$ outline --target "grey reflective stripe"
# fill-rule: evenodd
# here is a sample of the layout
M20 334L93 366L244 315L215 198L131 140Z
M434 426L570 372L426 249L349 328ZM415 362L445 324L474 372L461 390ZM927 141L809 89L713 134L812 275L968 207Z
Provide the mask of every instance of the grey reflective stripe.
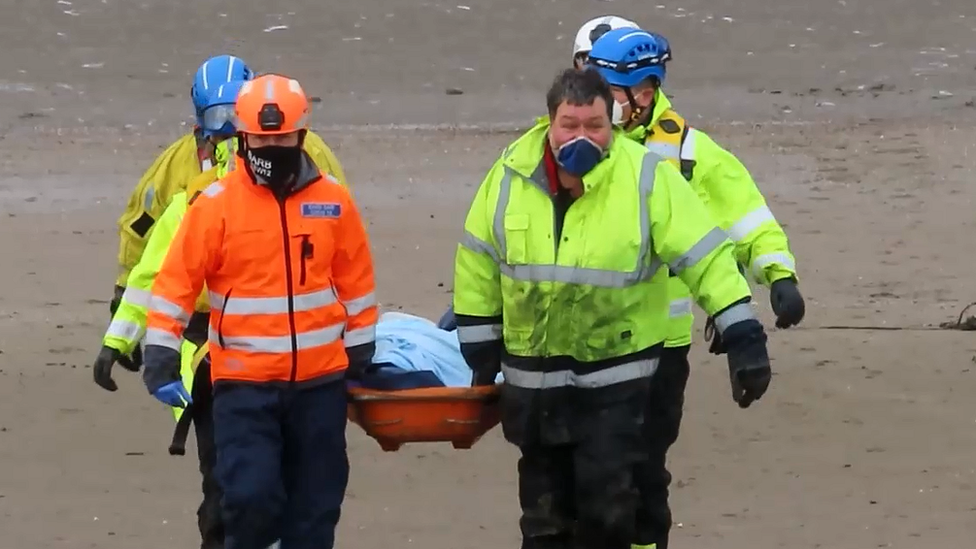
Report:
M460 344L481 343L502 340L502 324L492 324L490 325L462 326L458 326L457 331Z
M125 290L122 296L122 300L140 307L148 307L151 299L151 294L149 291L129 286Z
M649 142L645 145L649 151L668 159L679 159L680 149L679 146L667 143L653 142Z
M736 323L743 321L757 318L750 304L746 303L742 303L731 307L727 309L720 314L714 317L714 322L716 327L720 333L724 333L728 327Z
M757 229L764 223L771 221L775 222L775 218L768 206L764 205L751 211L738 220L729 228L728 232L731 239L736 242L740 241L747 237L751 232Z
M504 224L504 220L511 193L511 171L506 167L500 185L499 193L493 219L493 230L498 252L498 261L503 264L507 259L507 243Z
M468 231L465 231L462 237L460 244L464 247L474 252L489 255L496 263L500 262L495 248L490 244L476 237Z
M553 265L518 265L512 266L505 264L500 265L500 272L510 278L516 280L531 282L560 282L568 284L585 284L600 287L618 288L625 287L650 278L662 264L658 260L652 264L653 269L643 270L632 272L623 272L588 268Z
M669 303L669 318L680 318L692 314L692 298L681 298L673 300Z
M658 366L659 359L648 359L631 362L610 367L588 374L576 374L569 370L562 370L551 372L531 372L518 369L502 363L502 371L505 383L517 387L528 389L547 389L565 387L574 387L588 389L600 388L653 376Z
M499 254L497 260L501 273L512 279L530 282L561 282L571 284L583 284L601 287L626 287L650 279L659 270L663 263L653 252L649 206L649 200L653 190L656 166L659 162L663 161L662 157L649 151L643 158L639 182L639 209L641 242L634 270L627 272L590 268L544 264L510 265L506 263L507 251L505 236L504 219L511 192L511 174L507 169L501 181L498 199L493 220L493 231Z
M137 323L113 318L106 332L105 336L115 337L123 339L127 341L135 341L141 338L144 327Z
M214 197L221 193L224 189L223 185L217 182L214 182L207 186L201 193L209 197Z
M672 271L677 274L696 264L727 240L728 236L725 232L716 227L710 231L688 250L674 261L669 264Z
M181 307L157 295L152 295L149 305L149 310L165 315L185 325L189 320L189 314L184 311Z
M764 254L759 256L754 259L751 266L751 270L753 274L757 279L761 279L762 272L765 267L773 264L777 264L781 265L792 272L795 272L795 262L788 254L780 252L772 252L774 253Z
M182 342L180 337L178 337L164 330L156 328L149 328L146 332L144 343L146 346L151 345L156 345L172 349L178 352L180 351Z
M358 315L367 309L376 305L376 300L374 291L369 293L361 297L343 302L347 316L353 316Z
M208 332L210 342L225 349L257 353L266 353L279 354L292 352L292 340L291 335L277 336L225 336L218 338L215 330L211 327ZM324 346L335 342L342 336L344 325L332 325L324 328L296 333L297 351Z
M208 294L212 310L223 311L223 314L233 315L268 314L285 314L289 312L287 296L263 297L237 297L232 295L225 305L223 296L210 290ZM294 312L302 312L316 309L338 303L331 286L321 290L305 294L298 294L293 297Z
M346 330L343 335L344 345L346 348L369 343L375 341L375 336L376 328L374 324L367 327L350 330Z

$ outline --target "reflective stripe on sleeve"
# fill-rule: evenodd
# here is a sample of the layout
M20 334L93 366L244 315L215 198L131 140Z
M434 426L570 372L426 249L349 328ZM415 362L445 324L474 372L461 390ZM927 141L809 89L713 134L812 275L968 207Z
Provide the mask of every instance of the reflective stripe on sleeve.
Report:
M113 318L106 332L106 336L114 337L123 339L127 341L135 341L139 339L142 333L143 327L139 324L134 322L123 320Z
M181 338L161 329L155 328L149 328L146 332L144 344L147 345L155 345L172 349L178 352L181 350L182 342Z
M744 239L752 232L757 229L763 224L770 221L775 222L775 218L768 206L764 205L746 214L732 225L728 230L729 236L733 241L738 242Z
M562 370L551 372L532 372L518 369L502 363L502 371L505 383L517 387L536 390L566 387L574 387L588 389L595 389L644 378L651 377L657 370L659 359L646 359L618 365L587 374L577 374L569 370Z
M669 265L672 271L677 274L688 268L693 266L722 244L728 238L726 233L717 227L711 230L687 251L676 260Z
M148 307L151 300L151 294L149 291L129 286L124 290L124 292L121 299L134 305L141 307Z
M158 295L153 294L150 300L149 310L162 314L184 325L189 322L189 314L179 306Z
M492 245L476 237L468 231L465 231L462 237L460 244L464 247L473 252L488 255L497 263L499 263L499 258L496 250Z
M728 308L720 314L714 317L714 322L719 333L724 333L728 327L736 323L743 321L757 318L750 304L746 303L742 303Z
M223 185L218 182L214 182L207 186L201 193L211 198L220 194L224 189Z
M375 325L371 325L366 327L350 330L346 330L343 336L344 346L347 348L369 343L374 342L376 329Z
M669 303L669 318L678 318L692 314L692 298L681 298L673 300Z
M795 261L788 255L781 252L774 252L758 256L754 259L751 266L751 270L753 274L757 279L761 279L763 269L768 266L773 264L777 264L781 265L790 271L795 273Z
M353 316L358 315L367 309L376 305L376 300L374 291L369 293L361 297L343 302L347 316Z
M457 331L460 344L481 343L502 340L502 324L491 324L488 325L458 326Z

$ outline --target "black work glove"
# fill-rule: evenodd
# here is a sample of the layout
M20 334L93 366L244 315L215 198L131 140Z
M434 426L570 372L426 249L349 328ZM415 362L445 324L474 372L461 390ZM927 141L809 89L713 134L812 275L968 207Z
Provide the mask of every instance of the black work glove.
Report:
M371 342L347 348L346 351L348 358L348 367L345 376L346 380L357 381L362 381L363 377L367 375L372 364L373 357L375 353L375 342Z
M787 328L799 324L805 315L805 304L803 298L798 289L796 281L790 278L774 281L770 288L770 301L772 309L777 318L775 325L779 329Z
M453 304L445 312L438 321L437 325L439 329L447 331L453 331L457 329L457 321L456 316L453 310Z
M766 344L767 338L761 325L758 320L751 319L735 323L728 327L722 336L727 354L733 400L742 408L746 408L765 394L771 381L771 368Z
M724 344L721 333L717 329L714 321L714 317L710 316L706 320L704 331L704 337L706 341L710 341L709 352L712 354L718 355L725 354L726 350Z
M345 373L345 379L351 381L361 382L364 377L367 373L370 363L359 361L351 361L349 364Z
M103 346L97 356L93 366L93 372L94 382L105 390L113 392L117 390L117 385L111 376L111 372L114 365L119 360L122 355L120 351L106 346Z
M500 371L500 362L495 366L484 366L472 371L472 386L479 386L494 385L496 382L496 378Z
M127 370L133 372L138 372L143 364L141 347L137 343L131 355L132 356L122 355L118 358L118 364Z

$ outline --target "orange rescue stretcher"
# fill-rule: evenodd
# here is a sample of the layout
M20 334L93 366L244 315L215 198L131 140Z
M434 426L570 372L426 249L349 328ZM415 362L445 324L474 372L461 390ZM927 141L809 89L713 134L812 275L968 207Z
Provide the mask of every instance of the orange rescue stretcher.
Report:
M384 391L355 387L348 388L349 399L348 414L350 420L358 425L387 452L399 450L402 444L416 442L450 442L455 449L469 449L486 433L500 422L499 391L498 386L480 386L476 387L445 387Z

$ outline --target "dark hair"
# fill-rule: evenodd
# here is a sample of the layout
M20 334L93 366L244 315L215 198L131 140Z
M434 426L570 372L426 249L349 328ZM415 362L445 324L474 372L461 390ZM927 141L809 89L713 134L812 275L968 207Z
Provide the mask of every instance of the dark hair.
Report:
M547 92L547 105L550 118L554 117L557 109L563 102L576 106L587 105L592 105L596 98L600 97L605 101L608 117L612 117L612 110L613 100L609 84L603 78L594 68L586 67L582 69L570 68L559 73Z

